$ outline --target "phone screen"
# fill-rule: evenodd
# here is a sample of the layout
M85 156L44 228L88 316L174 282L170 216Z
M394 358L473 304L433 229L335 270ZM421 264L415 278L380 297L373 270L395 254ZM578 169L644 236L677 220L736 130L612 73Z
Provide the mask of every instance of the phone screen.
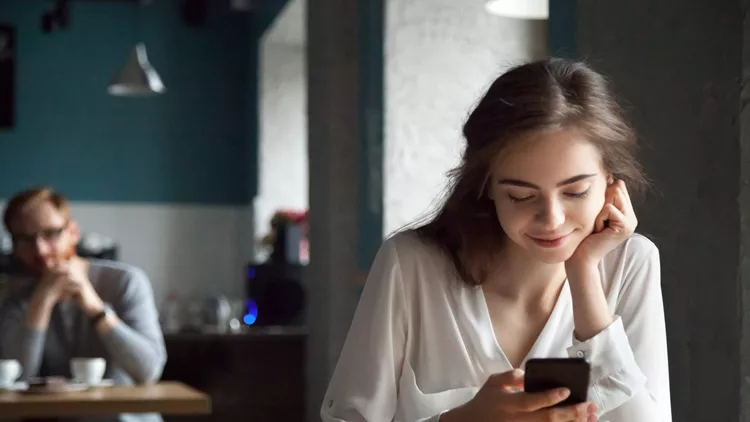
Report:
M526 363L524 381L524 391L529 392L541 392L560 387L568 388L571 394L567 399L555 406L564 406L586 402L587 398L590 375L590 364L584 358L547 358L543 359L531 359Z

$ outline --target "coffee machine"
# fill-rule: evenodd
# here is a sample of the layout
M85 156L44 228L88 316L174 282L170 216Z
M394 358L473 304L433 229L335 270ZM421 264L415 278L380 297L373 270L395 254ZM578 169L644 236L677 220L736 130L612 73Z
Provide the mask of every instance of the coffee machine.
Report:
M264 327L275 326L305 326L306 290L304 284L306 264L300 260L303 237L303 229L299 224L285 223L276 227L276 231L273 252L267 261L260 263L249 263L246 268L246 314L242 321L247 325Z

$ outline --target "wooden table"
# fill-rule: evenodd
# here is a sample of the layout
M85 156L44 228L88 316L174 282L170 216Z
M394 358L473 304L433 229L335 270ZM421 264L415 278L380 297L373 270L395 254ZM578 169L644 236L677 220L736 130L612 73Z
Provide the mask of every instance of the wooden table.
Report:
M211 410L211 402L207 395L178 382L161 382L153 385L137 386L118 386L77 392L37 394L12 392L0 392L0 416L4 418L37 418L75 416L101 416L125 413L150 413L173 414L209 414Z

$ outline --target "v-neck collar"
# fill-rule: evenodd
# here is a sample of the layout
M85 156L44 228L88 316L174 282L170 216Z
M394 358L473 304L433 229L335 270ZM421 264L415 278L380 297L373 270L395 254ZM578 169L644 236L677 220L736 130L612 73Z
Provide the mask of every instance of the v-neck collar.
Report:
M539 334L520 364L521 368L525 367L526 362L530 359L542 355L549 349L549 345L552 341L552 333L559 329L561 320L561 316L570 301L570 294L568 280L566 279L555 302L552 311ZM493 356L489 356L501 362L504 370L512 370L513 366L505 354L498 342L492 322L486 297L483 289L479 288L475 291L479 297L477 301L479 304L479 327L482 332L482 337L486 337L485 342L489 342L493 349Z

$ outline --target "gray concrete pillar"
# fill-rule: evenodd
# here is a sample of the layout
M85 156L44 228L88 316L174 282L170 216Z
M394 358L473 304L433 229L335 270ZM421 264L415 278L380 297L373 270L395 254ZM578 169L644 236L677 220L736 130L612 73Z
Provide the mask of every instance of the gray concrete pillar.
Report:
M674 421L709 422L750 421L750 345L747 334L750 275L750 231L747 220L750 215L750 131L750 117L744 110L740 121L740 82L749 57L743 57L743 12L740 2L704 0L626 1L578 0L577 21L578 55L609 76L623 99L643 143L642 162L656 190L638 210L642 232L653 239L661 251L663 288L667 322Z
M361 284L382 237L382 73L382 33L384 9L382 0L314 0L308 8L307 32L308 36L308 96L310 215L310 264L307 272L309 291L308 314L310 334L308 338L308 379L307 383L308 421L320 420L318 413L327 384L336 363L358 301Z

